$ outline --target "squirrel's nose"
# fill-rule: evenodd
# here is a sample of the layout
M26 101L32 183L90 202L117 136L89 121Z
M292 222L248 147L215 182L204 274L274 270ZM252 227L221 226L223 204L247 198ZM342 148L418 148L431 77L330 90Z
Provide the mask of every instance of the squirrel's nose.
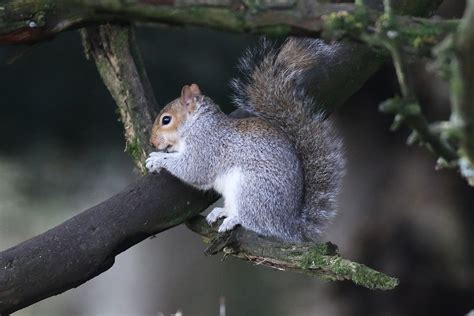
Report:
M151 137L150 140L150 145L155 148L158 149L159 149L160 145L160 143L158 139L158 138Z
M149 141L149 144L153 147L157 148L158 146L157 142L156 141L152 136Z

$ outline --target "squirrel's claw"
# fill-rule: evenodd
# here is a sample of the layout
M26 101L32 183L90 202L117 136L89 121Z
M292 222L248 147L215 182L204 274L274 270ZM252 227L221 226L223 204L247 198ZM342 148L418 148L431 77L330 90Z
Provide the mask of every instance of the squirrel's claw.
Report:
M234 217L228 217L224 219L222 223L219 227L218 230L219 233L221 233L232 230L234 227L240 224L240 221L238 217L236 216L232 216Z
M218 219L226 216L227 215L224 208L218 207L216 207L206 216L206 220L208 223L210 225L216 222L217 222Z

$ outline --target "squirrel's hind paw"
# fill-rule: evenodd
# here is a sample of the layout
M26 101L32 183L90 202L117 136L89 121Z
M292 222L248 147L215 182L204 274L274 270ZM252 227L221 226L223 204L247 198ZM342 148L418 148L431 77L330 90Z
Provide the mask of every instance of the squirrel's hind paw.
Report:
M220 233L222 233L231 230L236 226L240 224L240 219L236 216L232 216L234 217L229 217L224 219L221 225L219 226L218 231Z
M215 207L206 217L206 222L207 220L208 224L212 224L216 222L219 219L227 216L225 209L220 207Z

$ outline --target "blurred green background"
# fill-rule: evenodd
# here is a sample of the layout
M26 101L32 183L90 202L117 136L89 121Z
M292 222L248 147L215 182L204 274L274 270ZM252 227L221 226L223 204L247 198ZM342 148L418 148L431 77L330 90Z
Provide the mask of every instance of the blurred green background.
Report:
M301 275L270 270L232 259L221 262L220 257L205 257L202 253L205 246L198 237L183 227L178 227L139 244L119 256L113 268L84 285L26 308L14 315L148 315L171 314L180 309L185 315L218 315L220 296L225 298L228 315L463 315L474 308L474 262L473 245L474 193L453 170L434 171L435 158L423 148L407 147L404 142L409 131L389 132L391 118L376 111L378 103L397 92L397 86L392 68L388 64L332 117L340 129L346 143L349 165L340 204L340 213L326 238L339 245L342 254L399 278L402 283L395 291L374 292L346 283L327 283ZM119 191L136 178L131 160L124 151L124 141L113 101L100 79L94 64L85 60L77 31L73 31L27 49L23 46L0 48L0 250L9 248L54 226ZM227 110L231 110L229 79L236 75L235 63L245 50L256 43L257 37L198 29L154 28L138 27L137 37L148 73L160 106L176 97L183 85L196 81L204 91ZM413 71L424 110L430 119L443 119L449 116L448 88L420 61ZM446 1L437 13L445 17L460 16L465 1Z

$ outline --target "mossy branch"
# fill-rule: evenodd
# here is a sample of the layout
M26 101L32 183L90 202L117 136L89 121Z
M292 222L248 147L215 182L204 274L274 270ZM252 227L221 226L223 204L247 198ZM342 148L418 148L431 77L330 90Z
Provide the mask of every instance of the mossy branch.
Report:
M470 185L474 186L474 25L473 0L469 0L464 17L459 21L437 21L415 18L416 24L407 28L402 17L396 15L399 9L400 1L384 0L384 11L373 25L372 11L365 6L365 1L356 1L357 8L350 13L343 12L333 13L326 19L325 34L333 38L350 37L364 42L381 53L391 56L400 86L401 96L383 102L380 107L381 111L396 115L391 129L396 130L403 122L413 130L408 140L409 144L418 143L425 146L439 157L437 167L457 167ZM435 59L437 67L450 83L452 106L451 119L447 122L429 123L423 115L410 79L409 66L413 59L421 56Z
M385 0L385 15L384 28L389 29L389 31L382 33L378 36L378 40L391 54L400 87L402 98L396 98L385 101L380 105L380 110L386 113L390 113L395 115L394 123L391 128L395 130L403 123L407 124L413 131L407 143L411 144L416 142L427 147L442 159L448 163L458 158L456 152L449 143L438 134L431 129L429 123L423 115L415 93L409 72L409 61L402 51L402 47L403 37L397 33L400 28L393 14L392 4L390 0Z
M397 74L403 98L388 100L381 105L382 111L395 113L395 127L404 121L413 131L408 142L418 142L425 145L439 156L438 167L458 167L460 172L466 179L470 185L474 187L474 65L474 0L470 0L463 18L456 31L445 38L443 42L433 49L437 65L450 82L452 107L451 121L440 124L429 124L422 114L412 85L408 80L407 58L403 58L399 36L392 36L380 37L386 48L390 51ZM387 20L386 25L396 32L399 27L394 20L391 9L392 0L385 0ZM439 130L435 130L432 126L436 126Z
M147 173L144 163L148 153L152 151L149 141L150 132L157 108L157 104L145 71L135 42L133 29L128 25L106 24L95 27L89 27L81 30L81 36L86 56L94 60L98 70L105 84L116 102L124 128L126 143L125 149L132 157L138 169L143 174Z
M303 273L307 275L314 276L330 281L343 280L348 280L356 284L370 289L387 290L394 289L398 284L398 280L361 264L351 261L340 256L335 245L330 243L320 244L311 243L297 244L285 244L278 241L263 237L239 227L229 232L219 235L214 227L209 226L203 216L197 216L186 223L189 228L203 237L204 241L210 245L205 252L208 256L222 252L225 257L232 256L248 261L260 266L264 266L284 271L290 271Z
M63 31L91 24L99 24L115 21L140 22L173 25L199 26L234 32L246 32L270 35L298 35L317 36L325 29L343 28L345 33L372 32L383 17L379 11L350 3L333 3L326 1L304 0L256 1L202 0L161 0L149 1L131 0L127 1L115 0L6 0L0 6L0 44L9 44L39 41L53 36ZM448 32L455 28L456 22L435 21L398 15L399 24L405 27L407 51L422 53L426 51L425 47L433 45ZM435 6L439 1L426 1L415 7L408 1L401 1L400 13L411 13L428 12L423 8Z
M432 48L449 35L455 32L459 22L458 20L436 20L410 16L399 16L394 14L400 10L392 10L389 16L388 12L382 13L371 9L359 1L351 12L345 11L333 12L325 17L325 23L323 27L323 36L334 39L349 38L364 42L381 53L387 54L386 39L388 37L397 38L398 45L402 53L410 57L417 56L430 56Z
M462 136L461 141L460 152L461 156L460 161L461 172L472 186L474 186L474 0L469 0L467 6L466 10L458 31L455 35L455 51L457 62L452 64L453 70L453 75L451 81L451 87L453 110L453 119L461 131Z

